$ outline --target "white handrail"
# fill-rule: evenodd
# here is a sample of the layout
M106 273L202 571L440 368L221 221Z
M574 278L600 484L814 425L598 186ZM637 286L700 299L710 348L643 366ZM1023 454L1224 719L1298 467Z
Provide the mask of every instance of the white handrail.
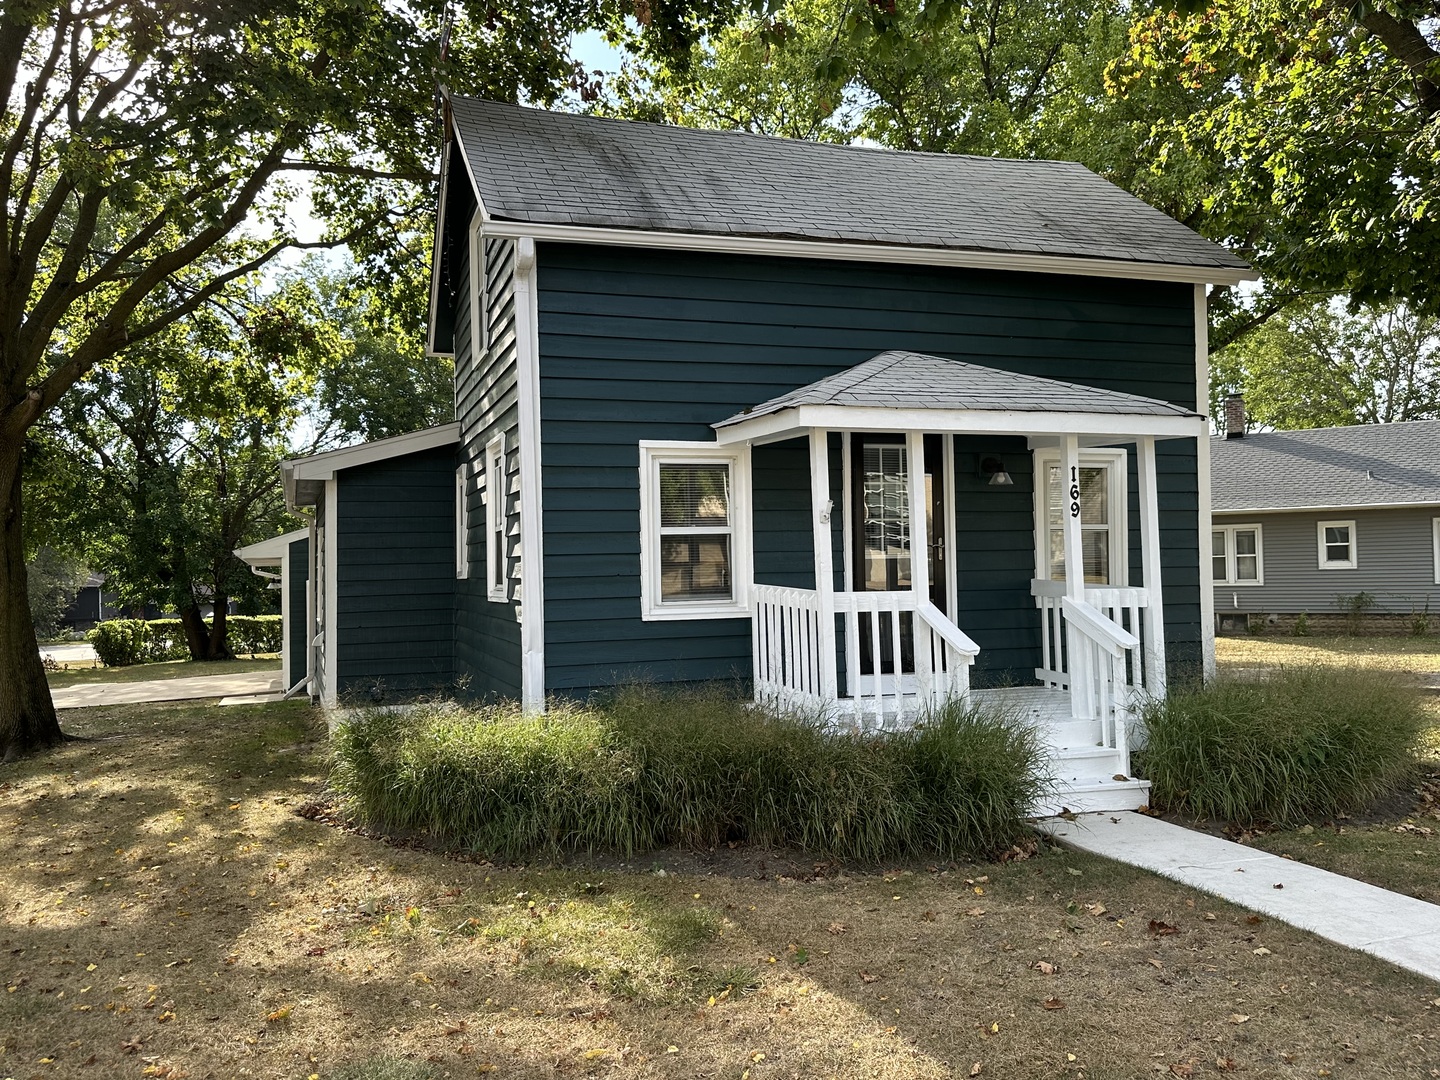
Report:
M1061 602L1068 623L1083 632L1112 656L1121 656L1125 651L1139 647L1139 638L1124 629L1087 602L1064 597Z
M940 635L947 644L956 651L972 658L978 656L980 649L978 645L945 616L943 612L929 600L921 600L915 609L935 633Z

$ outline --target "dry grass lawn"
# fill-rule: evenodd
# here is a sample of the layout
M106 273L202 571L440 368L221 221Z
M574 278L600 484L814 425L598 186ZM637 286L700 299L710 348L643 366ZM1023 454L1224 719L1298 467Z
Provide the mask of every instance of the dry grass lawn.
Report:
M651 872L652 865L698 865L695 857L663 853L635 868L500 868L381 843L299 815L324 777L324 752L305 704L228 708L189 704L96 709L66 716L76 732L94 739L0 769L0 988L0 1077L271 1077L416 1080L491 1074L501 1077L1066 1077L1418 1077L1440 1067L1440 986L1138 871L1056 850L1010 865L750 877Z
M274 670L278 676L281 669L279 654L261 654L257 657L223 661L178 661L131 665L108 668L91 661L66 661L63 670L48 672L48 683L53 688L102 683L120 683L215 675L227 675Z
M1433 635L1424 637L1295 637L1276 634L1250 636L1216 637L1216 660L1221 670L1315 663L1331 665L1351 665L1422 674L1440 672L1440 638Z

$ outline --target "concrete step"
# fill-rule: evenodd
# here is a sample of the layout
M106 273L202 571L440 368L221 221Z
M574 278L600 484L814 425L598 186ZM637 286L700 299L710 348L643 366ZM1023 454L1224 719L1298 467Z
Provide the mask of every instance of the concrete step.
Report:
M1132 779L1118 781L1111 778L1084 777L1058 783L1054 790L1042 798L1033 810L1035 816L1054 816L1062 813L1113 812L1136 809L1148 803L1149 781Z
M1061 751L1073 748L1095 747L1101 743L1101 726L1099 721L1065 719L1039 725L1039 729L1047 745Z

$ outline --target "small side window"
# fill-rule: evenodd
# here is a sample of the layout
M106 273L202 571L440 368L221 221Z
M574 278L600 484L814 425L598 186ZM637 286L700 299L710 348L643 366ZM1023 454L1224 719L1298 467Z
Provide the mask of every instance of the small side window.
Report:
M467 579L469 575L467 484L465 466L461 465L456 471L455 537L456 575L457 579Z
M1348 569L1358 567L1356 529L1354 520L1342 521L1322 521L1317 523L1318 564L1320 569Z
M471 221L469 235L470 328L472 362L477 362L488 347L488 299L486 273L485 242L482 230L482 219L478 211Z
M1212 533L1212 577L1215 584L1242 585L1262 585L1264 580L1263 565L1263 542L1261 525L1218 526Z
M504 602L509 601L506 558L506 486L504 441L503 434L491 440L486 447L485 456L486 561L487 596L491 601Z

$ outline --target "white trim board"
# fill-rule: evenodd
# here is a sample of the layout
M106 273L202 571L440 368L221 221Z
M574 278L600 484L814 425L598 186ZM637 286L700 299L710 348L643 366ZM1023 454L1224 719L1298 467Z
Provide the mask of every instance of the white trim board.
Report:
M1357 504L1331 504L1291 507L1253 507L1237 509L1213 509L1215 516L1246 516L1258 514L1295 513L1314 513L1337 514L1346 512L1408 509L1440 507L1440 500L1427 501Z
M742 442L763 443L796 437L810 428L887 433L902 433L914 430L943 434L1082 435L1105 436L1109 442L1146 435L1158 438L1208 438L1207 421L1198 416L1103 413L1071 413L983 410L919 409L822 405L803 405L758 417L715 427L717 443L724 445Z
M528 237L534 240L614 246L836 260L1058 274L1142 280L1233 285L1259 278L1252 269L1198 266L1083 257L841 241L742 236L493 220L485 225L486 235L497 237Z
M449 445L457 445L460 439L459 424L454 422L415 432L338 449L306 457L286 460L281 465L287 503L295 506L299 481L330 481L338 471Z
M305 527L236 549L232 552L236 557L252 566L267 566L281 564L287 559L290 544L309 536L309 528Z
M528 712L545 712L546 703L543 501L541 462L541 430L537 270L535 244L529 236L518 237L515 252L514 294L518 413L518 446L520 481L520 531L521 565L520 598L522 689L522 708Z
M1208 585L1212 574L1212 498L1209 423L1208 418L1205 422L1205 433L1198 438L1196 449L1199 570L1201 620L1202 672L1204 680L1211 680L1216 674L1214 589ZM1196 410L1209 410L1209 390L1208 299L1205 284L1195 284L1193 298L1196 389Z
M443 142L440 169L440 178L432 253L428 317L426 331L426 355L434 357L454 357L454 348L447 352L437 350L435 344L435 329L438 316L440 271L443 258L443 241L447 201L449 154L450 143L448 138Z

